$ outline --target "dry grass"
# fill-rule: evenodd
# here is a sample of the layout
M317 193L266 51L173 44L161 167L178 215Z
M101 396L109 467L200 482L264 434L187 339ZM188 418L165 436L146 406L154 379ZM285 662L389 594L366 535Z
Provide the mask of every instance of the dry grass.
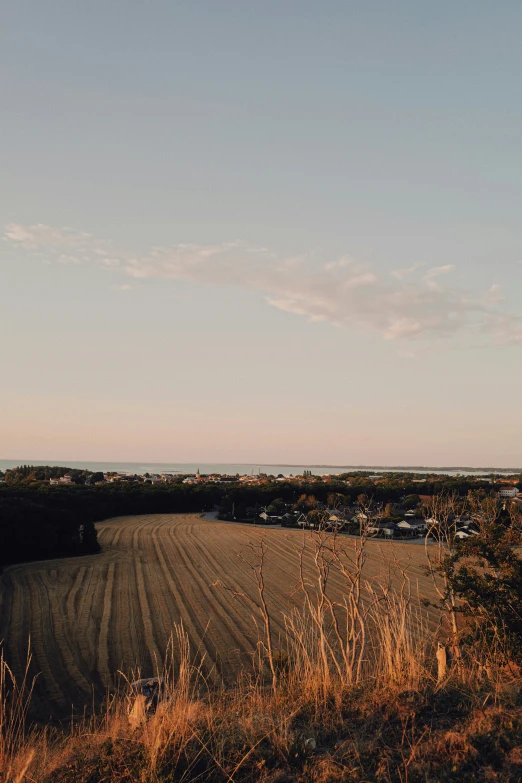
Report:
M500 697L490 685L469 691L457 676L442 689L435 688L429 676L430 660L419 655L417 643L426 648L429 640L404 601L394 600L390 605L379 603L374 618L388 628L373 646L374 658L361 682L348 686L340 681L334 664L326 680L320 637L303 615L289 634L285 664L276 661L277 683L274 689L266 662L260 654L258 668L242 672L235 687L224 690L210 687L199 664L191 659L188 637L180 626L168 649L163 674L166 683L165 698L154 713L135 728L127 720L133 699L124 693L111 697L97 716L81 720L62 730L24 729L26 697L19 688L14 701L4 689L0 712L11 724L0 752L0 779L6 783L95 783L133 783L179 781L302 783L333 783L337 781L377 781L416 783L422 781L519 781L522 770L522 711L513 696ZM393 672L385 667L388 660L404 660L414 658ZM419 664L426 666L423 677L419 677ZM12 723L8 712L15 707Z
M307 609L315 608L314 617L294 611L287 618L284 655L274 656L269 640L270 626L265 624L255 646L254 665L242 671L234 688L217 688L208 681L200 661L191 659L189 638L181 625L169 643L162 672L165 684L165 697L153 715L134 728L128 720L133 698L123 692L110 697L98 716L73 722L68 730L51 732L36 729L25 734L28 695L23 688L13 690L14 682L5 663L2 670L6 676L2 703L7 722L6 741L1 757L5 781L23 780L27 772L32 780L80 780L105 779L153 780L174 779L240 780L257 772L263 779L266 769L278 763L302 765L313 758L319 733L337 733L343 722L344 702L354 687L386 688L398 686L410 690L418 684L417 669L412 664L399 666L389 678L389 660L403 661L411 654L410 641L425 645L424 628L415 621L409 597L387 596L373 603L367 622L388 629L374 639L362 678L349 687L342 675L343 652L328 631L317 622L317 609L321 602L321 594L308 598ZM263 590L260 584L258 610L263 617ZM325 660L325 639L329 650Z
M257 587L244 556L264 538L267 549L264 566L265 596L270 607L272 640L277 650L286 636L287 617L292 609L303 611L300 566L312 592L318 585L316 551L300 530L263 529L203 520L196 515L149 515L114 519L97 525L103 550L100 555L20 565L7 569L0 581L0 600L4 601L0 625L0 638L5 640L5 655L18 680L24 672L29 635L32 646L31 676L38 673L33 704L39 718L67 718L74 707L81 712L84 705L101 704L107 692L120 685L119 671L141 670L143 676L153 675L162 660L175 625L182 623L188 635L193 657L204 654L204 672L216 684L233 683L257 644L257 631L252 621L264 622L247 597L257 596ZM425 572L423 547L413 544L368 541L362 575L371 584L388 580L397 560L407 572L414 593L433 597L433 584ZM340 605L347 594L347 576L332 566L328 576L328 593ZM353 553L343 561L349 573L361 567ZM431 611L429 623L435 629L438 615ZM352 594L348 602L360 603L361 597ZM355 638L360 630L356 627L350 630ZM217 582L228 588L208 587Z
M118 683L92 713L55 728L27 723L34 660L28 662L19 687L2 659L0 705L0 780L4 783L59 783L203 781L256 781L318 783L341 780L416 783L422 781L521 780L522 767L520 682L511 680L508 689L499 671L492 680L472 681L473 670L461 660L442 685L436 681L434 646L438 618L423 608L418 594L421 581L423 548L289 532L256 530L198 520L195 516L118 519L102 525L103 555L64 563L38 564L10 569L7 578L10 628L23 633L25 617L38 632L39 656L58 650L62 656L47 658L43 694L81 692L90 665L100 684ZM165 697L154 713L136 727L128 721L131 698L119 668L135 677L159 672L165 680ZM32 584L31 602L24 604L26 614L17 613L14 598L24 602L19 585ZM59 591L47 593L50 608L42 620L44 588L53 580ZM116 668L117 651L128 654L132 665ZM73 612L55 622L60 606ZM218 676L216 661L230 668ZM140 672L134 666L139 660L147 662ZM86 636L95 626L99 630L91 640ZM236 644L240 655L225 652Z

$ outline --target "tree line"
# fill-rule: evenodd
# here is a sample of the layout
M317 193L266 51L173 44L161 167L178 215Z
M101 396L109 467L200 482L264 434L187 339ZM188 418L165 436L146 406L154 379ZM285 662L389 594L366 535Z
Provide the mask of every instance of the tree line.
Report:
M77 484L54 486L40 482L53 475L63 475L64 468L36 468L25 466L18 470L18 480L0 485L0 566L34 560L94 553L99 551L95 523L114 516L153 513L175 513L208 511L216 507L235 508L240 518L243 507L268 506L277 497L288 503L296 503L302 495L313 495L319 502L327 502L330 493L337 493L341 502L354 503L363 491L376 503L392 502L419 492L419 485L407 477L375 485L364 477L358 477L348 486L340 481L297 483L292 481L254 485L236 485L226 486L217 484L187 485L180 483L153 485L138 483L114 483L102 485ZM448 478L447 482L441 482L439 477L422 485L423 495L434 495L446 488L465 496L470 489L477 489L477 482L463 478ZM492 488L485 482L484 491Z

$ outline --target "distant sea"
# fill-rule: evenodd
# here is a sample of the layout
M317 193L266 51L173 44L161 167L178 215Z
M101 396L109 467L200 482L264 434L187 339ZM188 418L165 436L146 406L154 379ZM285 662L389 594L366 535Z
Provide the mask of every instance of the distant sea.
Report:
M357 470L370 471L374 473L387 472L413 472L421 474L433 473L451 475L487 475L493 472L500 474L521 473L521 469L476 468L464 467L445 467L405 466L401 467L375 466L301 465L240 464L200 463L106 462L75 462L67 460L44 460L19 459L15 460L0 460L0 471L22 465L58 465L72 468L103 472L114 471L120 473L134 474L155 473L189 474L194 473L199 469L202 474L218 473L231 475L263 473L288 476L302 474L304 470L311 470L314 475L335 474Z

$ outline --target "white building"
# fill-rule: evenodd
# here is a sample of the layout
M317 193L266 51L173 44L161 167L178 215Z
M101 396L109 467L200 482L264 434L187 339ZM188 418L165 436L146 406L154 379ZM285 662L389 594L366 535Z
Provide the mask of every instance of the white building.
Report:
M413 532L421 533L427 531L427 525L426 520L422 519L408 518L410 519L405 519L398 523L397 528L404 530L408 530Z
M518 496L519 492L518 488L511 486L505 486L500 489L499 494L500 498L513 498Z

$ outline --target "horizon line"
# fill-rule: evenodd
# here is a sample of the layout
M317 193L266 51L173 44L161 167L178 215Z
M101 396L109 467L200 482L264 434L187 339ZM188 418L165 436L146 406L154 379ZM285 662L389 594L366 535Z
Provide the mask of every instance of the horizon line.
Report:
M295 462L291 463L279 462L245 462L237 461L223 462L213 461L167 462L148 460L76 460L63 460L66 462L100 464L113 464L122 463L138 465L142 463L147 463L159 465L208 464L227 466L233 465L238 466L277 467L301 467L305 469L312 468L329 468L355 470L428 470L434 472L438 470L464 471L469 472L473 471L496 472L522 472L522 468L509 467L505 468L490 466L457 466L449 465L445 466L415 465L384 465L380 464L368 465L363 464L359 465L311 463L307 464ZM23 464L36 467L46 465L50 467L66 467L66 465L60 465L54 460L54 464L41 460L37 463L33 460L21 460L10 458L0 459L0 462L18 462L21 466Z

